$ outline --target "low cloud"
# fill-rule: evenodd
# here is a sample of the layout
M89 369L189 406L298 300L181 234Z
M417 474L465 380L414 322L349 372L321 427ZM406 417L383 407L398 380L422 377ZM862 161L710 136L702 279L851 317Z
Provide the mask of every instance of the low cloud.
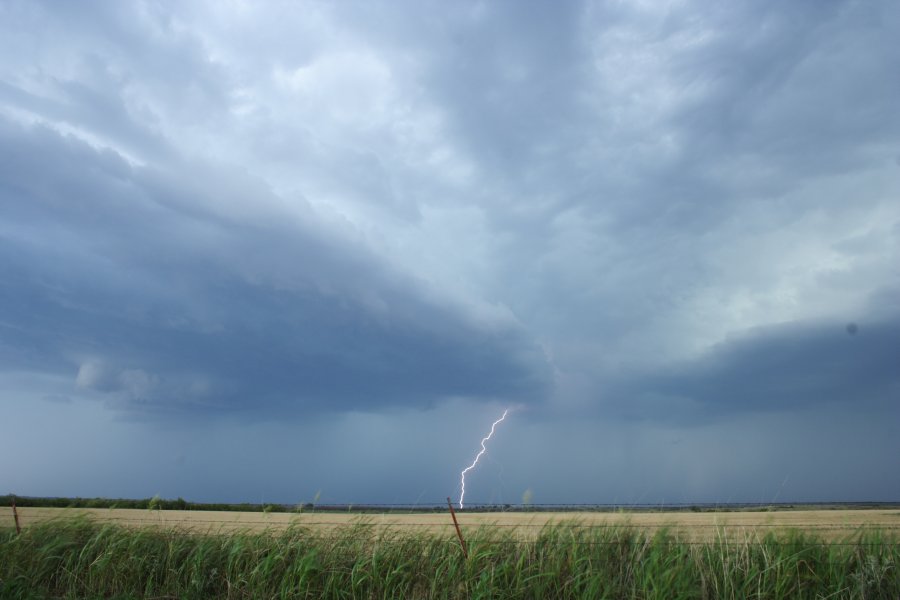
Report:
M3 314L19 326L7 336L8 368L69 364L78 388L114 399L113 406L149 412L153 410L291 412L429 405L439 399L456 396L534 400L549 392L548 366L542 350L506 312L461 303L436 288L389 265L352 235L352 229L330 231L302 201L295 212L279 207L280 199L262 184L207 167L187 190L171 188L168 173L131 166L111 152L94 150L83 142L39 126L24 128L5 122L5 148L17 147L16 163L6 163L2 174L9 187L0 196L9 216L2 233L4 283ZM15 347L31 350L14 358ZM41 171L39 184L30 174Z
M757 328L717 344L698 358L654 373L645 373L617 387L618 409L631 416L654 420L696 422L750 413L782 413L815 408L881 414L896 408L896 398L900 396L900 318L896 314L893 318L859 323L791 323Z

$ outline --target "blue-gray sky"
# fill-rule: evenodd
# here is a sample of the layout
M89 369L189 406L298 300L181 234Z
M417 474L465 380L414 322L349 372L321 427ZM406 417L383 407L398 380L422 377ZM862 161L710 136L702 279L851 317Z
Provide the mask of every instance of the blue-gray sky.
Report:
M458 494L458 472L471 461L488 426L507 407L515 407L492 441L485 462L466 479L468 501L518 502L529 489L535 502L671 502L900 500L900 43L900 5L893 1L711 2L46 2L1 0L0 25L0 492L36 495L143 497L154 495L216 501L432 502Z

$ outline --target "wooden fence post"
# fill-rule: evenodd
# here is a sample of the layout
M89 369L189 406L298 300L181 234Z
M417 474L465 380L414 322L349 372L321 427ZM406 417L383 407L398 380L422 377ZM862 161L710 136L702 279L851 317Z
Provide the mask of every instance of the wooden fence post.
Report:
M15 502L15 496L11 497L12 510L14 518L16 531L17 535L21 533L21 529L19 519Z
M450 497L447 497L448 505L450 512L456 531L458 537L460 542L462 551L465 558L467 559L468 555L466 545L464 540L454 511Z

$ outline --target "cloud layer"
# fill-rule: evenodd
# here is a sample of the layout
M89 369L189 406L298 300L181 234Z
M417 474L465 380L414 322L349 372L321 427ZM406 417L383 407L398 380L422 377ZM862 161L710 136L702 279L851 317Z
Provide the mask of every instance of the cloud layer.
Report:
M286 208L263 183L245 174L194 165L179 173L141 167L40 126L20 127L6 122L3 137L17 150L4 165L6 221L3 312L7 320L5 368L41 369L53 364L74 374L78 389L111 394L121 408L179 410L301 411L414 404L425 407L441 397L478 396L535 400L547 392L546 364L539 348L512 316L487 306L479 313L380 260L351 229L320 222L304 202Z
M551 486L575 502L608 493L620 480L624 496L669 495L680 480L695 482L680 494L708 497L772 486L778 453L734 457L751 479L736 483L709 457L708 446L765 445L764 431L797 431L796 441L771 441L778 452L809 456L846 422L859 460L882 466L899 448L890 438L900 395L900 149L899 6L884 2L583 2L345 3L79 3L5 2L0 7L0 398L10 415L67 414L88 431L125 431L122 417L153 427L185 429L221 448L225 429L251 447L287 422L323 445L312 450L336 458L303 473L353 472L351 456L373 453L360 487L331 482L347 495L370 500L420 493L408 480L451 481L483 425L505 406L519 406L521 435L510 433L510 456L529 457L534 470L511 466L515 496L553 472L602 472L602 482ZM796 496L834 497L852 486L880 497L900 494L900 488L859 477L849 462L833 486L811 457L793 466L810 474ZM688 437L679 458L699 466L651 467L653 457ZM435 454L402 453L407 431L426 432ZM104 444L130 444L138 455L148 439L111 433ZM593 456L618 456L623 468L596 467ZM631 472L655 473L645 492ZM61 433L7 431L8 439ZM224 490L215 478L206 478L203 490Z

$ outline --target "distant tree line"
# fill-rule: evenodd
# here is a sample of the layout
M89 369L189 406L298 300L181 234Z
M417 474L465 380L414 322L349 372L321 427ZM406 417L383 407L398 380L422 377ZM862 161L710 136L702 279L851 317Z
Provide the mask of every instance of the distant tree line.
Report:
M297 504L215 503L190 502L182 498L172 499L163 499L158 496L142 499L62 497L32 497L7 494L0 497L0 506L11 506L13 499L18 507L63 508L90 508L168 510L217 511L281 513L302 512L344 512L367 513L402 512L436 512L445 511L447 507L398 507L382 505L325 505L309 502ZM489 511L493 510L502 511L505 507L499 507L482 509Z
M25 497L8 494L0 497L0 506L10 506L14 498L17 507L79 508L110 508L178 510L220 511L263 512L289 512L292 508L281 505L241 503L234 504L226 503L203 503L189 502L182 498L172 499L164 499L157 497L141 499L134 499L43 497Z
M8 494L0 497L0 506L10 506L13 499L18 507L69 508L107 508L163 510L219 511L280 513L301 512L343 512L366 513L405 512L442 512L447 510L446 505L431 506L375 505L358 504L338 505L321 504L309 502L297 504L213 503L190 502L182 498L172 499L163 499L158 496L143 499L60 497L31 497ZM478 506L476 512L499 512L521 510L521 507L506 505Z
M422 513L447 511L447 505L322 504L310 502L297 504L215 503L190 502L182 498L164 499L158 496L142 499L119 499L101 498L31 497L8 494L0 497L0 506L10 506L14 498L16 506L25 507L73 508L116 508L160 510L174 510L295 513L300 512L342 512L382 514L387 513ZM459 512L612 512L661 512L666 511L699 512L748 511L857 508L899 508L900 503L880 502L856 502L842 503L788 503L766 504L761 503L654 505L563 505L541 504L517 505L505 504L471 505Z

